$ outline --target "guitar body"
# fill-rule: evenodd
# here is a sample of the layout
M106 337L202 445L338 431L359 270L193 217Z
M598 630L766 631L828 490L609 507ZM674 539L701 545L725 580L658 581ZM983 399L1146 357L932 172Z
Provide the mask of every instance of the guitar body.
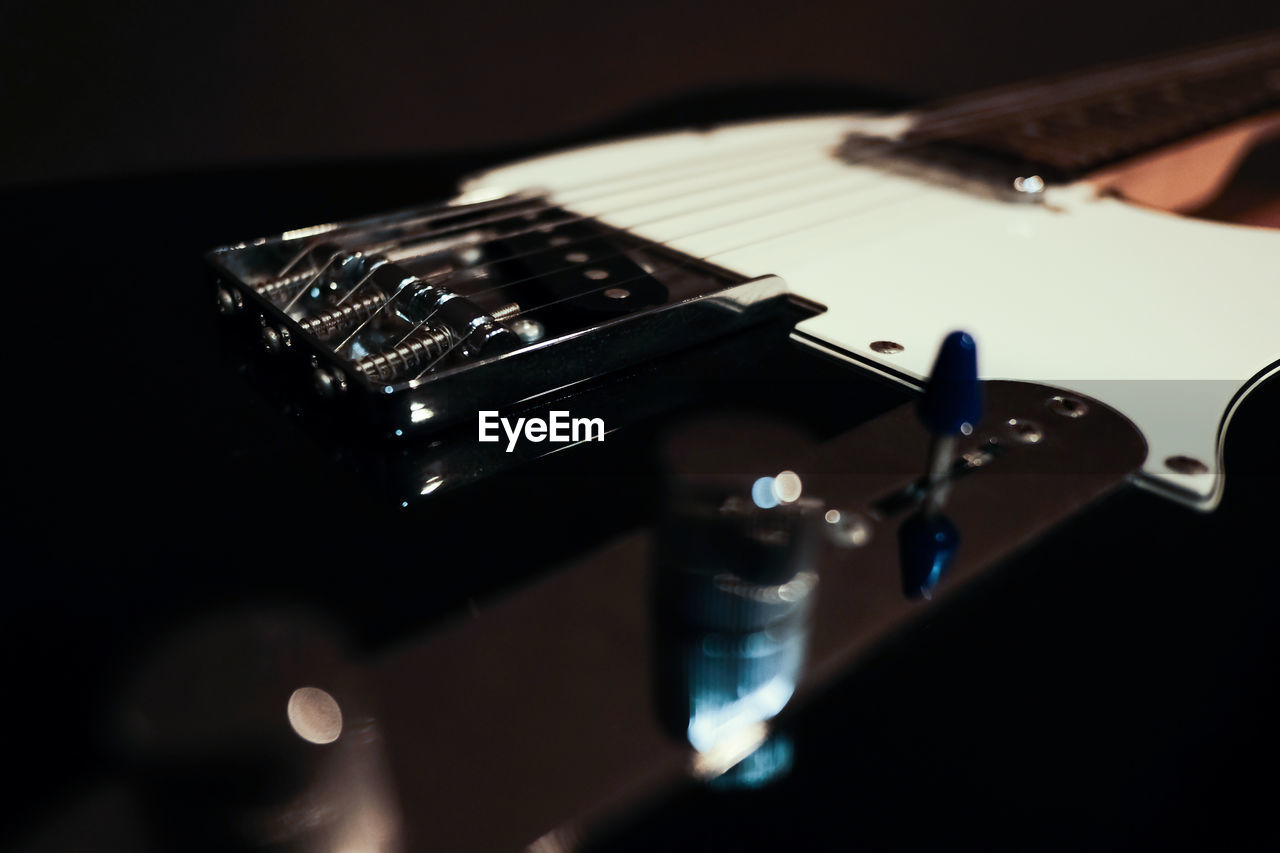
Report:
M849 136L901 136L911 120L852 116L761 123L613 143L500 168L468 181L464 189L472 197L540 187L557 203L751 277L778 275L793 293L824 305L825 311L796 325L796 339L914 388L928 376L936 342L954 328L965 328L984 341L984 376L1033 380L1084 393L1114 405L1136 422L1151 445L1141 483L1207 510L1222 496L1221 445L1232 409L1253 387L1280 367L1273 317L1280 316L1280 229L1209 222L1140 207L1100 191L1093 180L1046 190L1040 203L1021 204L920 179L919 170L880 162L850 162L838 153ZM1205 472L1181 473L1164 464L1175 456L1203 460ZM896 342L902 349L887 354L871 348L876 341ZM1186 179L1174 168L1164 183ZM981 280L980 297L964 283Z
M11 772L25 781L10 803L24 849L303 849L333 801L357 829L336 839L377 849L926 849L1129 849L1190 841L1219 849L1264 849L1277 838L1269 814L1277 712L1274 536L1280 231L1186 218L1124 202L1084 182L1046 188L1043 199L1019 204L883 169L843 151L850 137L903 137L912 119L842 114L645 137L526 160L528 154L139 179L9 193L31 221L21 282L58 266L58 291L79 318L75 334L24 325L16 343L35 374L12 494L19 555L4 609ZM884 482L910 483L917 474L874 447L904 435L940 338L961 327L980 341L982 377L1080 394L1126 430L1113 444L1148 451L1112 471L1092 457L1044 488L1013 471L1026 499L974 522L963 513L1000 493L997 467L957 482L953 500L964 531L995 530L990 565L961 565L958 588L840 653L839 593L897 565L852 553L836 572L824 564L810 666L780 724L793 756L772 784L721 791L686 766L683 733L664 726L662 677L624 668L666 660L661 632L647 625L646 557L670 509L660 447L692 417L723 413L790 423L824 460L813 482L877 459ZM481 446L472 420L403 442L354 431L213 311L198 255L213 246L455 194L473 201L536 189L562 207L752 281L777 276L792 296L764 320L512 406L525 415L562 407L606 422L604 442ZM241 753L232 733L256 719L259 689L282 679L340 695L347 732L332 753L323 703L310 713L289 690L262 715L288 733L288 746ZM49 317L48 290L16 288L12 317ZM724 451L725 433L691 433L695 457ZM1018 512L1046 507L1046 522L1023 535ZM1059 486L1106 475L1079 500ZM1188 474L1165 464L1176 456L1203 462ZM885 527L866 554L894 541ZM84 226L67 234L66 210Z

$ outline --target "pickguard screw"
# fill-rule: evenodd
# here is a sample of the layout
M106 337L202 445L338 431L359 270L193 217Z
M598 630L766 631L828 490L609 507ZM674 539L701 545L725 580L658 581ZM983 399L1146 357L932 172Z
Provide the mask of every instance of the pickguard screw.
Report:
M1177 455L1166 458L1165 463L1166 467L1177 473L1189 475L1209 473L1209 469L1207 465L1195 458L1183 455Z
M1014 439L1025 444L1037 444L1043 439L1043 431L1037 424L1031 421L1017 418L1011 418L1006 422Z
M860 515L844 512L834 509L828 509L824 516L824 530L829 540L834 544L843 548L853 548L865 546L871 539L872 533L870 523Z
M1051 411L1061 416L1075 419L1084 416L1089 410L1088 404L1078 398L1061 395L1050 397L1046 404Z
M874 352L882 354L896 354L905 350L904 346L896 342L884 340L871 342L870 347Z

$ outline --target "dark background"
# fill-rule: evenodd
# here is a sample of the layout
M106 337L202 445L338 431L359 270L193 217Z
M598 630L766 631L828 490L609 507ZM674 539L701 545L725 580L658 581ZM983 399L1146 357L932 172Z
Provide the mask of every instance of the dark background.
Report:
M0 111L8 128L0 137L0 185L231 164L261 164L498 148L557 141L632 112L694 93L792 86L851 86L912 98L929 98L1280 26L1280 6L1270 0L1232 0L1215 3L1121 3L1099 0L1058 3L909 1L888 3L637 0L513 2L509 0L406 4L276 2L160 3L125 0L98 4L11 2L0 5Z

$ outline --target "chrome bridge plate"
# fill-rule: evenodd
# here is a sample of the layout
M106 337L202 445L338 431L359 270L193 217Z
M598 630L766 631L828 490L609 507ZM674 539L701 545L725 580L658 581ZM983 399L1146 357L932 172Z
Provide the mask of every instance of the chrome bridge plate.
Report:
M321 225L214 250L205 257L217 275L217 308L241 333L257 337L266 355L280 363L283 380L311 388L338 408L391 437L422 434L486 411L523 402L774 316L782 306L785 284L775 276L750 280L530 196L513 196L476 203L446 203L348 222Z

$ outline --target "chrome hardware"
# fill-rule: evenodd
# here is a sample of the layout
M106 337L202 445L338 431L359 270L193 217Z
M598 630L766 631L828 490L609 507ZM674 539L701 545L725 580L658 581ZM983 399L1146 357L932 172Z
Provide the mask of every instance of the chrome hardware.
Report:
M453 336L446 330L427 325L390 351L369 356L356 360L353 366L373 382L387 382L406 372L420 368L443 355L453 342Z
M323 341L329 339L338 332L347 330L367 320L387 301L387 297L379 290L370 288L369 292L333 310L300 320L299 324L303 330Z
M520 311L520 306L515 303L510 303L491 312L489 316L495 322L502 323L518 315Z
M466 340L457 336L443 323L424 325L390 350L355 360L354 366L373 382L386 382L426 366L443 355L452 347ZM520 308L518 304L510 303L497 309L487 316L482 316L473 321L473 328L478 329L484 328L518 315ZM386 301L382 298L375 306Z
M274 300L283 296L290 296L301 286L316 278L320 273L309 270L271 278L258 283L253 286L256 291L266 298Z
M296 230L215 251L206 256L218 276L217 305L231 327L241 327L284 366L298 364L301 390L338 401L360 421L396 435L432 430L464 418L588 379L771 317L784 309L782 280L772 277L751 281L529 196L470 203L454 202L364 220Z

